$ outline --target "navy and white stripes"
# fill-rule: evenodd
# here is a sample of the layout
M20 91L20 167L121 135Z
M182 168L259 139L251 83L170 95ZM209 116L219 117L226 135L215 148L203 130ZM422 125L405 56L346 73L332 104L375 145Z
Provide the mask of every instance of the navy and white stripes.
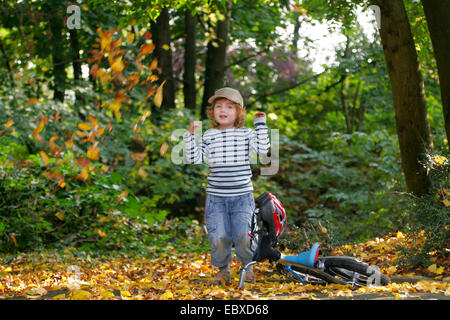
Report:
M206 192L213 195L220 196L235 196L244 194L253 191L253 186L251 180L252 175L250 165L250 154L254 153L262 155L266 155L269 151L270 145L265 116L254 120L255 131L246 127L238 128L233 128L221 130L217 129L209 129L203 135L200 143L195 142L194 135L187 132L184 136L186 162L193 164L200 164L204 162L208 163L210 170Z

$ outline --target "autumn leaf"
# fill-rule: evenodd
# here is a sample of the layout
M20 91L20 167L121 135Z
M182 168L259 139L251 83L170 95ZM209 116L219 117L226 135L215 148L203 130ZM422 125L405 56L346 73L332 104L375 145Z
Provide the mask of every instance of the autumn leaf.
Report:
M139 81L140 76L139 75L138 73L131 73L127 78L128 83L127 84L128 87L132 87L136 85Z
M39 101L38 98L30 98L27 100L27 104L35 104Z
M164 155L168 149L169 145L168 146L167 142L165 142L161 145L160 150L160 156L164 156Z
M122 199L128 195L128 192L124 190L125 191L122 191L118 198L116 200L117 203L121 201Z
M95 64L91 66L90 71L90 75L92 75L95 79L98 70L99 68L98 64Z
M58 146L53 142L58 139L59 139L59 136L52 136L49 141L49 145L51 150L51 154L53 157L58 150Z
M115 73L117 73L121 72L124 68L125 67L122 61L122 57L120 55L120 57L115 59L111 66L111 70Z
M430 265L427 269L431 272L431 273L439 275L443 273L444 272L444 268L443 266L437 267L437 265L435 264Z
M7 129L11 127L14 123L14 121L13 120L9 120L5 125L5 129Z
M42 296L47 294L47 290L45 288L39 287L35 287L26 291L25 293L28 299L36 299L41 297Z
M130 31L127 32L126 41L129 45L130 44L134 41L134 34Z
M60 179L58 182L58 186L61 188L65 188L66 183L64 179Z
M88 158L92 160L98 160L99 158L99 153L100 149L96 148L98 142L96 142L88 149L87 154Z
M106 236L106 233L103 231L99 229L98 228L97 233L101 238L102 238Z
M45 115L43 118L42 116L40 123L37 128L35 128L32 132L34 138L40 142L45 142L39 134L44 128L45 124L47 123L48 119Z
M164 80L161 84L157 90L157 91L154 98L154 104L159 108L161 106L163 98L163 87L166 82L166 80Z
M450 201L447 199L446 199L442 200L442 201L445 206L446 207L450 207Z
M61 118L60 115L60 110L58 110L53 117L53 121L56 123L58 123Z
M78 127L80 130L84 130L86 131L91 129L92 127L93 126L89 123L80 123L79 122Z
M50 165L49 164L49 160L48 156L45 151L39 151L39 154L41 158L45 165L46 166Z
M79 290L75 290L71 295L71 299L74 300L88 300L92 295L92 293L88 291L80 289Z
M144 167L140 167L138 171L138 173L143 179L147 178L148 174L143 168Z
M155 92L157 88L156 86L152 86L145 97L145 99L147 99L152 96Z
M158 66L158 59L156 58L154 58L151 63L150 67L149 68L150 71L156 69Z
M138 57L143 57L141 56L146 55L150 53L155 49L155 45L152 43L148 44L144 44L143 47L142 45L139 51Z
M71 149L73 146L73 141L74 140L70 139L66 141L65 140L65 145L67 149Z
M164 291L164 295L163 293L160 298L161 300L165 300L172 299L174 296L172 292L170 291L166 291L165 293Z
M88 176L89 165L84 167L81 173L75 176L76 179L83 180L83 181L87 180Z
M98 120L94 117L90 115L89 114L88 118L91 123L96 131L97 129L98 131Z
M14 234L10 234L10 237L13 241L15 247L18 247L17 241L15 235Z
M59 220L64 221L64 216L61 212L57 212L55 215Z
M131 157L133 161L139 162L143 161L146 156L147 156L147 152L140 152L142 153L137 152L135 153L133 153Z

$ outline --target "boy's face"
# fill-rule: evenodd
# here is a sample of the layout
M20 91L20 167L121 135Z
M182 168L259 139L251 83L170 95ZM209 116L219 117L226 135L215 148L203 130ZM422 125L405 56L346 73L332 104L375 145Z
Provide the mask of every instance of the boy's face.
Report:
M219 129L226 129L234 127L234 124L236 120L237 114L236 106L233 102L229 100L224 98L225 99L219 99L215 101L214 108L214 118L217 123L219 123Z

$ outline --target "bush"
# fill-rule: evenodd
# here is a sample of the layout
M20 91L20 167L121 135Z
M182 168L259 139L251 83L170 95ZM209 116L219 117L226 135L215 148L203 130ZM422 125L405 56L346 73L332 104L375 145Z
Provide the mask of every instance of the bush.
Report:
M448 260L449 241L450 235L449 211L450 203L450 165L448 159L442 156L434 155L430 155L424 165L427 169L432 182L432 192L428 195L420 197L415 197L410 202L408 230L409 228L409 242L413 244L407 247L400 247L401 255L398 263L413 267L421 266L426 268L430 263L430 258Z
M322 149L317 150L286 137L282 140L281 152L287 160L283 161L278 176L274 177L283 193L280 198L288 209L290 222L300 226L304 225L309 221L315 225L320 221L328 230L334 244L355 241L364 241L374 236L396 231L403 223L405 216L401 214L402 208L397 191L403 189L403 180L400 168L399 159L395 157L396 137L389 135L384 129L368 134L357 132L350 134L333 134L326 140Z

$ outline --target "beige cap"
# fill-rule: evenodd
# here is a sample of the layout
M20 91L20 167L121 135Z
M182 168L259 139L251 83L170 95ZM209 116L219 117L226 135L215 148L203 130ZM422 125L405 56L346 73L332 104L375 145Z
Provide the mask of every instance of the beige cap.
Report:
M235 89L227 87L225 87L215 91L215 94L208 99L208 103L212 103L217 99L221 98L225 98L238 104L242 107L244 106L243 99L239 91Z

